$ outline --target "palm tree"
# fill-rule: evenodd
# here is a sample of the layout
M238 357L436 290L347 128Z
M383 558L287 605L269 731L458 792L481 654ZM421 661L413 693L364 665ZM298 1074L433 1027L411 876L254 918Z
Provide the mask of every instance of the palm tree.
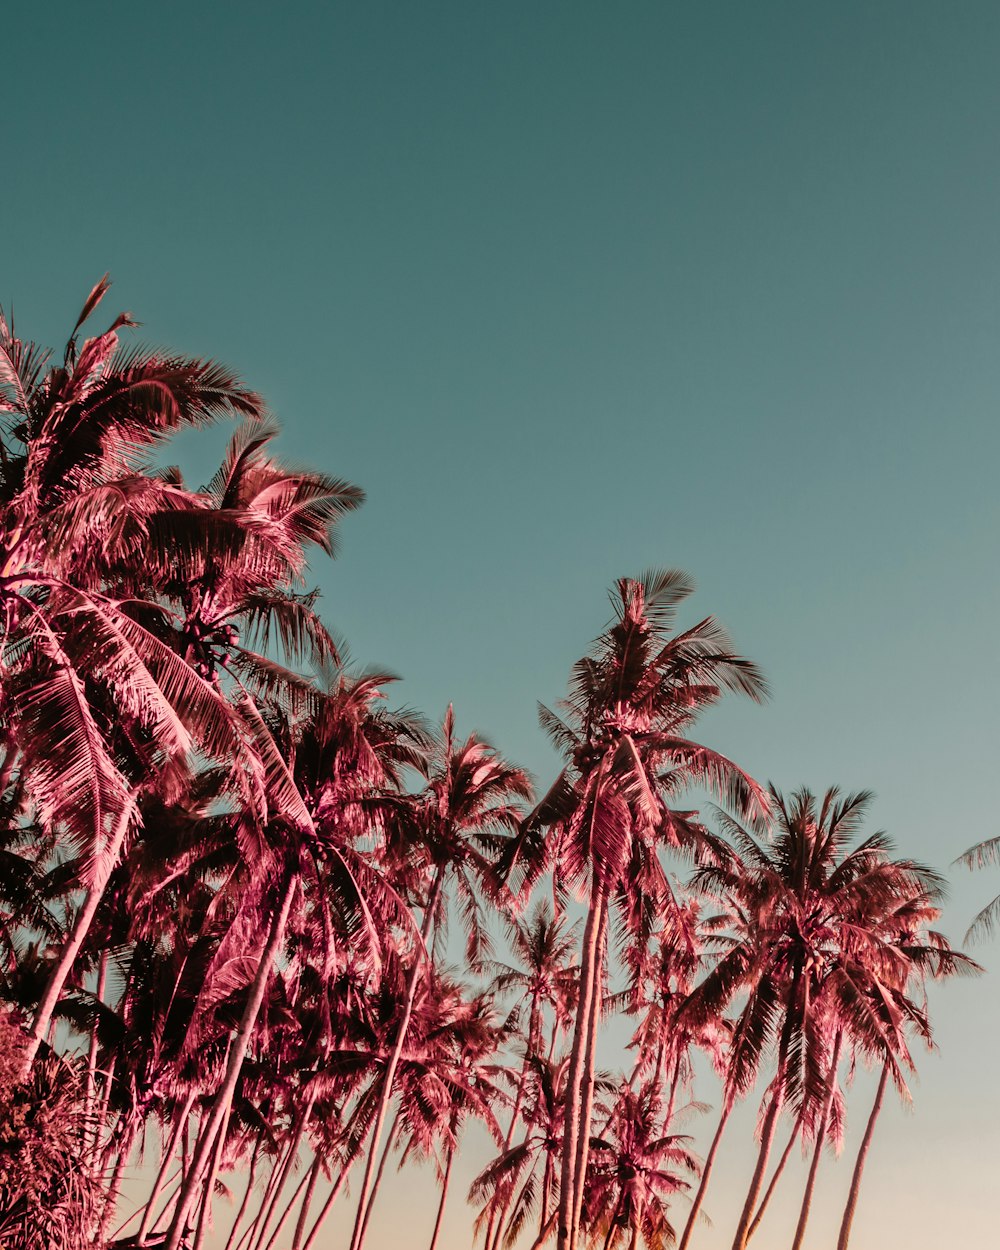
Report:
M773 785L770 792L778 823L773 845L766 846L724 812L717 816L734 849L717 842L713 861L696 870L696 885L723 900L729 919L727 932L719 932L720 960L688 1001L695 1019L714 1018L740 993L745 1003L733 1027L726 1087L726 1106L752 1086L767 1048L776 1047L775 1074L767 1095L758 1157L734 1239L734 1250L745 1248L779 1118L786 1100L832 1087L830 1033L844 1028L857 1045L874 1045L888 1037L888 1025L875 1008L876 996L866 993L884 986L892 976L908 975L906 961L882 923L882 916L914 896L933 898L943 888L939 876L911 860L890 860L891 842L879 832L850 849L864 819L870 795L862 793L841 797L835 787L827 791L819 805L809 790L798 790L789 804Z
M509 1125L504 1141L504 1151L510 1149L516 1132L534 1060L541 1058L543 1015L547 1008L553 1015L552 1041L554 1045L560 1023L567 1018L571 999L576 989L575 951L576 927L566 930L563 917L556 916L547 900L539 900L525 920L510 919L509 938L514 965L493 961L486 961L479 970L491 976L491 993L499 998L513 991L517 997L515 1016L519 1019L526 1017L526 1026L522 1035L523 1059L518 1077ZM490 1215L485 1236L485 1250L498 1250L506 1210L502 1205Z
M446 881L453 883L468 934L467 950L471 961L481 957L484 948L477 888L484 889L497 900L500 888L495 879L495 862L504 831L515 828L521 814L515 802L531 795L527 774L504 761L489 745L472 735L462 745L455 740L453 710L449 708L443 723L440 741L423 792L417 797L386 795L386 803L397 819L398 841L393 851L398 859L423 872L427 882L419 940L410 968L406 997L397 1028L395 1043L382 1078L382 1090L371 1133L350 1250L360 1250L381 1136L393 1094L393 1083L406 1040L420 978L426 967L422 954L433 950L435 937L444 935L447 919Z
M91 1131L84 1096L84 1075L80 1064L50 1054L32 1068L26 1081L19 1078L23 1065L21 1052L29 1040L8 1013L0 1013L0 1170L0 1244L13 1250L30 1250L42 1244L54 1250L75 1250L98 1229L103 1186L89 1165Z
M484 1204L476 1222L476 1232L484 1225L496 1226L497 1246L501 1243L509 1250L515 1245L532 1215L536 1215L538 1232L533 1246L540 1247L550 1234L558 1202L558 1160L562 1141L566 1078L569 1062L568 1057L556 1059L530 1055L523 1113L525 1136L518 1142L507 1147L472 1181L468 1201Z
M385 714L381 709L383 676L369 674L355 680L331 670L325 694L316 693L307 714L296 719L273 708L270 727L259 714L258 746L274 817L262 828L235 813L233 841L252 856L250 880L235 879L243 892L218 958L214 977L225 984L234 964L245 960L241 947L247 931L268 934L256 962L244 1009L231 1044L225 1078L200 1131L189 1174L176 1206L166 1247L175 1250L217 1137L223 1132L272 969L282 947L293 905L302 912L301 925L315 924L334 942L351 943L353 959L366 961L372 975L382 959L383 936L374 914L388 922L402 915L402 901L357 842L372 836L374 826L362 802L373 790L400 786L402 769L419 763L419 728L409 718ZM217 995L210 981L205 992ZM335 958L332 946L325 959Z
M7 752L15 751L26 791L43 823L74 851L83 852L82 903L39 1003L23 1061L26 1072L49 1027L52 1014L137 813L136 792L170 762L184 760L194 742L210 756L234 752L238 739L227 703L164 640L138 620L129 599L118 594L118 569L153 565L146 537L146 519L153 513L190 506L188 497L165 479L141 471L143 456L177 429L234 414L260 419L263 403L220 365L118 346L118 330L135 324L123 313L106 332L77 346L77 333L109 289L106 277L93 289L72 332L61 365L49 365L49 354L19 338L0 314L0 605L3 627L0 678L4 695ZM128 727L136 749L124 759L113 738L120 726Z
M681 1011L705 965L705 934L702 930L702 899L677 897L677 905L665 912L658 930L645 946L630 945L624 955L629 968L629 986L612 1001L640 1019L629 1045L636 1052L633 1083L642 1076L653 1080L657 1088L667 1087L666 1123L670 1123L680 1089L691 1084L694 1074L691 1055L696 1048L705 1052L720 1075L724 1070L727 1033L721 1020L709 1020L695 1023L689 1013Z
M442 1188L429 1250L434 1250L439 1238L459 1136L467 1119L480 1119L497 1142L501 1136L494 1109L502 1100L494 1078L496 1050L503 1044L505 1031L489 993L470 995L460 984L437 972L424 983L424 1003L416 1005L407 1048L398 1072L399 1108L397 1120L403 1145L400 1167L413 1155L435 1159ZM444 1166L438 1160L439 1150L444 1156Z
M873 1105L858 1152L838 1237L837 1250L847 1250L857 1205L862 1176L890 1076L903 1099L909 1097L902 1069L914 1070L915 1066L907 1044L906 1032L912 1032L932 1050L933 1039L926 998L926 979L979 974L983 969L968 957L952 948L945 935L931 927L941 915L937 904L944 895L940 882L932 879L925 885L888 902L879 920L880 934L893 955L881 974L866 985L848 969L840 980L842 1009L849 1018L860 1023L858 1049L867 1060L881 1065L881 1073ZM913 997L915 990L920 996L920 1002Z
M649 1081L637 1090L623 1082L612 1104L601 1107L608 1129L592 1142L583 1219L595 1239L603 1236L602 1250L611 1250L618 1245L627 1243L629 1250L636 1250L640 1237L648 1250L663 1250L676 1239L668 1214L670 1196L689 1187L688 1176L696 1172L696 1161L689 1148L688 1138L666 1133L659 1090L655 1081Z
M659 906L668 906L673 893L657 854L662 849L693 848L701 832L687 815L672 809L667 802L692 782L709 786L751 821L766 818L766 794L733 762L684 736L701 710L717 701L726 688L760 699L767 688L753 664L735 654L726 632L710 617L671 637L677 606L694 589L686 575L671 570L620 581L612 597L614 620L590 653L574 667L563 719L542 707L541 722L568 762L506 856L505 869L531 880L541 868L538 831L546 824L554 829L549 854L561 890L585 890L588 903L581 957L581 984L571 1060L563 1151L558 1250L576 1250L592 1117L594 1061L610 910L617 905L637 941L644 942Z

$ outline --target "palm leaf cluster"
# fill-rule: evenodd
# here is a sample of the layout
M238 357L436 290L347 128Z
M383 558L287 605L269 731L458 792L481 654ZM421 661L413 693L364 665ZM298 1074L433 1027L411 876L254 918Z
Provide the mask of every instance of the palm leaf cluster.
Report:
M693 736L698 715L731 692L762 700L767 685L713 617L682 628L677 614L694 587L684 573L659 570L615 585L611 623L573 669L565 703L539 713L564 765L537 802L528 776L477 736L461 737L450 708L438 728L388 705L389 673L352 671L305 580L313 555L334 553L337 523L363 500L350 483L275 458L276 427L262 401L221 365L120 344L129 314L80 343L81 330L107 293L106 278L90 295L59 363L0 318L0 980L6 1093L0 1108L0 1243L199 1247L220 1226L229 1250L312 1249L351 1186L350 1250L362 1250L391 1164L431 1167L441 1190L429 1246L436 1247L466 1126L477 1121L496 1145L468 1194L485 1250L528 1244L657 1250L691 1240L731 1107L763 1086L760 1151L733 1245L744 1250L796 1140L814 1149L795 1247L801 1243L823 1144L841 1140L846 1114L842 1075L857 1061L878 1066L904 1095L915 1041L931 1042L925 980L974 968L935 930L942 879L863 831L867 795L784 796ZM237 423L221 467L199 490L162 462L173 433L225 417ZM697 1053L707 1055L721 1082L721 1119L704 1161L678 1125L707 1108L693 1100ZM634 1026L626 1073L603 1072L598 1061L605 1018L625 1013ZM791 1120L789 1146L763 1191L780 1119ZM684 797L702 790L720 804L707 820ZM449 969L458 927L465 941L465 972ZM840 1238L847 1244L868 1133ZM147 1185L139 1205L124 1202L124 1180Z

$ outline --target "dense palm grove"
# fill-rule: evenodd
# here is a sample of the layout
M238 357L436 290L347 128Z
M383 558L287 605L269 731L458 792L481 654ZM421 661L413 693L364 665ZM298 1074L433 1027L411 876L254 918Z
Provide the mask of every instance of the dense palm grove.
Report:
M866 794L781 795L692 737L699 714L728 693L763 699L766 683L714 619L679 620L692 583L673 570L617 583L610 624L572 670L565 702L540 717L564 764L544 793L482 739L459 735L450 709L437 729L387 703L388 674L351 671L303 580L316 549L332 555L334 526L363 496L345 481L284 466L270 452L275 431L262 402L222 366L119 345L128 316L80 344L80 331L107 291L104 281L91 294L59 365L0 320L0 599L3 604L0 931L4 1012L0 1019L0 1244L8 1250L107 1244L202 1248L211 1228L229 1250L314 1249L335 1204L351 1210L349 1250L368 1245L371 1216L399 1162L432 1168L441 1199L427 1244L436 1249L462 1135L477 1121L496 1144L467 1196L480 1246L616 1249L698 1244L714 1164L734 1105L760 1096L759 1139L733 1246L745 1250L796 1146L811 1157L793 1249L801 1247L824 1148L843 1140L846 1074L859 1062L880 1072L875 1106L850 1111L867 1119L837 1246L847 1247L875 1121L890 1086L905 1098L918 1046L931 1044L926 981L976 968L935 930L943 881L866 828ZM208 486L195 490L165 463L164 444L178 429L235 418L226 458ZM718 1074L706 1157L688 1138L697 1069ZM609 1014L626 1016L633 1034L620 1071L605 1070L600 1028ZM119 1201L125 1176L146 1178L145 1202ZM463 973L447 964L465 941Z

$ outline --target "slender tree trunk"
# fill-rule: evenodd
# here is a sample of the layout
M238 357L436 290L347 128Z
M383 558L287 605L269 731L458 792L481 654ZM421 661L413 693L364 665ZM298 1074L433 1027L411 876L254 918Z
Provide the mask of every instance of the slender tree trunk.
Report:
M761 1130L761 1142L757 1161L733 1242L733 1250L745 1250L749 1225L759 1198L779 1117L784 1101L787 1060L793 1024L793 1017L790 1008L782 1031L777 1060L774 1088ZM798 979L796 974L790 1001L795 1002Z
M236 1239L238 1230L250 1201L255 1181L260 1149L262 1144L262 1137L258 1137L251 1156L249 1171L245 1192L238 1211L233 1222L224 1250L231 1250Z
M183 1172L177 1171L167 1184L169 1184L176 1180L177 1183L167 1197L162 1210L156 1220L151 1231L155 1233L161 1224L163 1224L166 1216L179 1193L183 1183Z
M539 1226L539 1237L542 1237L549 1220L549 1198L552 1181L553 1159L552 1153L546 1150L546 1159L543 1174ZM498 1243L497 1250L499 1250L499 1231L498 1234Z
M96 1070L98 1046L98 1018L96 1015L91 1035L88 1053L85 1105L85 1119L88 1135L92 1127L94 1144L99 1143L100 1131L94 1113L96 1109ZM96 1002L102 1003L105 990L108 960L108 951L103 950L100 957L95 994Z
M193 1087L188 1093L174 1125L163 1153L161 1164L144 1211L137 1237L137 1246L141 1247L145 1245L147 1235L153 1224L155 1207L164 1186L171 1161L175 1152L182 1128L186 1126L197 1092Z
M435 1223L429 1250L436 1250L442 1223L448 1191L455 1149L453 1146L448 1152L447 1163L443 1179L442 1190Z
M268 1218L271 1205L283 1173L286 1153L277 1154L262 1193L260 1205L249 1227L241 1237L238 1246L238 1250L242 1250L245 1242L246 1250L250 1250L254 1243L260 1241L260 1233L262 1221Z
M580 1088L595 985L595 966L603 901L602 893L595 884L588 913L583 943L578 1009L569 1069L567 1076L557 1241L557 1250L575 1250L571 1239L575 1196L574 1172L581 1126L582 1101Z
M312 1200L321 1172L321 1156L317 1153L314 1159L309 1172L309 1182L302 1203L293 1236L292 1250L301 1250L301 1245Z
M670 1090L664 1122L665 1128L668 1128L673 1117L680 1076L680 1069L682 1060L682 1056L678 1055L674 1062L670 1082Z
M796 1120L791 1133L770 1181L769 1185L759 1205L748 1230L747 1237L748 1242L754 1235L761 1222L790 1156L795 1143L798 1139L802 1125L802 1112Z
M184 1224L196 1194L198 1183L207 1163L216 1133L228 1113L278 949L282 941L292 902L298 886L298 877L292 874L286 884L279 911L273 922L242 1017L235 1042L229 1049L225 1076L199 1137L189 1171L177 1203L164 1250L177 1250L184 1230Z
M538 1008L538 991L533 991L529 1016L529 1025L526 1055L520 1074L509 1126L503 1145L503 1150L507 1151L511 1148L527 1083L529 1058L532 1052L533 1041L536 1031L535 1024ZM484 1250L499 1250L500 1230L509 1205L509 1199L502 1204L499 1212L491 1212L484 1240ZM495 1237L493 1231L497 1229Z
M332 1188L301 1250L313 1250L316 1240L321 1229L344 1185L353 1160L345 1165Z
M609 1224L608 1231L603 1244L603 1250L609 1250L615 1233L617 1219L621 1208L624 1193L623 1191L619 1193Z
M265 1250L272 1250L278 1238L282 1232L302 1192L306 1187L310 1178L311 1169L303 1173L289 1201L286 1205L277 1223L266 1244Z
M113 1055L105 1075L105 1082L97 1114L97 1131L99 1135L101 1128L108 1119L112 1088L117 1062L117 1055Z
M606 895L602 901L602 907L598 930L598 939L593 976L594 981L589 1028L581 1078L581 1110L576 1162L574 1168L574 1191L571 1236L571 1245L575 1247L579 1243L581 1218L590 1148L596 1061L596 1046L603 1003L604 973L604 953L606 945L608 907Z
M734 1097L728 1093L725 1097L719 1123L704 1164L696 1193L677 1250L687 1250L697 1217L700 1211L714 1164L722 1139L726 1125L734 1104Z
M540 1228L539 1233L537 1237L530 1248L530 1250L539 1250L551 1234L556 1225L559 1214L558 1207L549 1218L548 1222Z
M349 1250L359 1250L361 1233L363 1226L382 1132L391 1100L393 1083L406 1038L417 988L423 966L421 951L417 949L410 974L406 1001L395 1044L383 1080L383 1087L376 1115L360 1192L354 1228ZM421 929L421 942L426 949L443 880L443 869L440 865L436 870Z
M275 1170L275 1180L265 1214L263 1204L257 1218L259 1228L254 1250L261 1250L270 1223L294 1163L311 1111L315 1096L314 1090L309 1090L305 1102L296 1119L291 1138L280 1167Z
M784 1072L783 1068L778 1071L775 1089L771 1097L761 1130L761 1139L757 1160L733 1242L733 1250L745 1250L751 1218L759 1198L780 1114L784 1101Z
M375 1200L383 1179L384 1173L400 1124L400 1114L398 1110L387 1134L385 1144L372 1185L369 1199L361 1226L358 1241L358 1250L362 1250L366 1238Z
M121 1144L104 1205L100 1228L101 1239L107 1239L117 1208L118 1199L125 1170L135 1141L136 1131L127 1124L122 1135Z
M798 1222L791 1250L801 1250L809 1215L828 1124L836 1091L838 1066L842 1042L842 1032L838 1031L835 1042L828 1080L828 1086L816 1135L815 1147L804 1194Z
M205 1183L204 1190L195 1238L192 1250L201 1250L205 1234L211 1219L215 1184L225 1143L225 1137L228 1130L229 1116L228 1112L223 1118L218 1130Z
M134 797L127 801L112 830L106 853L102 860L102 866L78 914L71 934L50 977L42 996L22 1058L21 1079L26 1079L38 1050L52 1022L53 1014L81 947L88 933L112 872L119 859L136 801Z
M854 1169L850 1189L837 1243L837 1250L847 1250L850 1233L857 1205L861 1180L871 1143L875 1127L883 1102L889 1074L889 1066L887 1062L883 1068L874 1103L869 1118Z

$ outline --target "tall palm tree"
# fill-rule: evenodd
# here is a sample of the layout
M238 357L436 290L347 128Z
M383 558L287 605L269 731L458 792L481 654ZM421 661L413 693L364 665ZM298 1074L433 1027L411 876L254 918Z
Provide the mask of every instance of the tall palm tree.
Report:
M517 1129L531 1073L532 1062L542 1057L543 1016L547 1009L553 1016L552 1043L556 1040L558 1025L568 1017L570 1003L576 988L575 951L577 939L576 926L567 930L563 917L555 915L547 900L539 900L524 921L513 917L508 926L513 965L490 960L478 970L491 976L490 992L499 998L513 992L517 995L516 1017L523 1022L521 1037L523 1057L516 1083L514 1100L503 1150L510 1150ZM485 1236L485 1250L498 1250L506 1210L502 1203L490 1214Z
M617 907L640 943L646 940L658 907L668 905L673 895L658 852L696 846L701 836L695 822L669 804L684 787L697 783L712 788L749 820L763 820L768 810L766 796L757 784L731 761L685 736L701 710L716 702L727 688L761 700L767 687L753 664L735 654L727 634L713 618L706 618L683 632L672 634L678 606L694 589L686 575L672 570L619 581L612 598L615 618L589 654L575 665L562 718L542 707L541 722L568 761L519 838L508 849L504 867L529 879L541 869L538 830L547 825L553 829L549 855L560 889L586 893L587 915L581 954L581 984L571 1060L563 1151L558 1250L576 1250L592 1118L594 1062L610 909Z
M558 1202L559 1158L562 1137L568 1057L554 1059L542 1056L530 1056L528 1063L529 1074L523 1113L524 1137L506 1148L473 1180L469 1194L470 1202L483 1204L475 1227L496 1226L497 1243L512 1250L533 1215L538 1221L534 1247L540 1247L551 1233Z
M234 751L239 741L227 703L164 640L138 620L130 600L118 594L117 570L125 564L153 566L145 522L152 513L191 506L188 497L165 479L142 471L143 457L177 429L231 415L261 418L262 401L217 364L119 346L118 330L134 324L127 313L119 316L107 331L78 345L77 334L109 289L106 277L92 291L72 332L61 365L50 365L50 354L16 336L10 323L0 315L0 615L4 626L0 665L8 752L15 749L26 789L41 819L72 850L83 854L82 902L38 1006L24 1060L26 1071L48 1029L53 1011L130 830L137 824L136 789L154 778L167 762L185 759L194 743L216 758ZM113 738L118 725L128 726L137 749L124 759ZM114 726L107 728L107 708L113 709Z
M624 1082L612 1103L601 1108L608 1127L592 1144L583 1219L595 1239L601 1239L602 1250L628 1244L628 1250L635 1250L641 1239L647 1250L663 1250L676 1239L668 1216L670 1197L687 1188L696 1164L686 1137L666 1133L659 1088L653 1080L636 1089Z
M234 841L248 859L252 874L244 881L236 877L243 890L227 938L220 948L214 976L225 985L234 968L246 965L242 947L247 932L265 932L266 939L256 961L244 1010L231 1045L225 1079L202 1126L188 1177L176 1206L166 1247L176 1250L217 1137L223 1131L272 970L284 942L293 905L301 911L304 924L314 923L335 942L352 944L352 958L367 961L370 975L375 973L382 959L383 925L403 915L402 901L359 842L371 838L374 827L363 801L371 792L401 785L401 770L419 762L419 729L408 718L386 715L381 708L385 678L369 674L355 680L331 671L325 694L317 694L304 717L289 716L273 708L270 726L259 716L258 744L274 817L263 827L235 814Z
M734 1250L744 1250L759 1197L778 1121L786 1100L800 1100L806 1090L827 1090L830 1082L830 1019L861 1046L887 1039L890 1023L875 1007L892 975L908 975L906 962L880 918L913 896L933 897L942 890L941 878L913 860L892 860L890 841L880 832L852 847L864 820L871 795L865 792L843 797L832 787L819 803L806 788L796 792L789 803L773 785L770 792L778 823L773 843L767 846L724 812L717 816L733 847L717 842L713 860L696 870L695 883L723 901L728 913L728 930L719 934L720 959L688 1002L695 1019L716 1017L738 994L746 998L732 1031L725 1103L750 1090L767 1049L775 1048L775 1074L766 1097L757 1160L734 1239Z
M503 760L489 745L472 735L462 744L455 739L453 710L449 708L424 790L417 796L386 795L387 806L396 815L399 840L394 853L424 875L427 889L422 901L423 917L395 1039L382 1079L382 1090L371 1133L350 1250L360 1250L381 1136L393 1094L393 1083L406 1040L420 979L428 970L422 954L432 952L436 938L444 936L447 920L446 883L453 887L468 935L467 952L471 961L483 956L485 936L481 924L479 890L499 901L500 888L494 867L505 835L517 827L521 814L517 801L531 796L527 774Z
M943 891L939 883L931 880L925 888L917 888L887 902L878 922L882 938L893 955L881 975L866 983L848 967L840 981L842 1010L849 1020L860 1022L861 1028L855 1028L856 1048L868 1062L882 1066L874 1102L858 1152L839 1233L837 1250L847 1250L859 1195L861 1180L890 1077L904 1100L910 1098L903 1072L916 1070L906 1034L914 1035L933 1049L933 1039L926 994L926 978L943 978L959 975L978 975L983 970L970 958L952 948L944 934L932 927L938 919ZM880 1027L870 1027L873 1019Z

